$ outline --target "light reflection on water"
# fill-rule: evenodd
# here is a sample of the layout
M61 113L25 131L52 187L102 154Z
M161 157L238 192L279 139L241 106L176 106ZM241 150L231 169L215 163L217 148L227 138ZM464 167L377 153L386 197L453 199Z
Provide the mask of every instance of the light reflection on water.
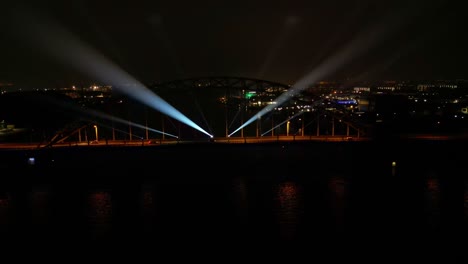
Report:
M94 191L89 194L88 199L88 219L91 226L91 232L93 235L100 236L104 235L110 232L111 230L113 211L111 195L110 191Z
M36 187L32 189L31 197L32 211L32 218L33 224L38 226L40 228L50 222L51 204L51 191L46 187Z
M427 217L428 223L430 228L435 228L439 225L440 217L440 195L441 197L440 184L439 179L435 175L431 175L426 182L426 207Z
M147 232L149 233L155 231L156 219L157 216L156 211L156 198L155 187L152 185L144 184L141 189L140 198L142 222L143 232Z
M244 224L247 223L248 219L248 212L249 208L248 197L248 192L247 185L246 181L244 177L237 177L233 179L231 191L232 191L233 203L235 207L235 212L236 216L240 222L240 224Z
M283 238L288 240L296 238L298 234L299 223L302 212L302 205L303 203L301 195L301 190L298 185L294 182L289 181L282 183L277 186L276 197L278 204L276 211L279 225L280 229L280 233Z
M142 197L142 203L143 211L144 215L151 215L154 211L155 204L154 197L154 193L150 190L143 190Z
M468 225L468 182L465 183L464 196L464 214L467 225Z
M10 222L11 220L11 198L9 193L5 192L6 193L1 193L0 200L0 232L2 233L8 231Z
M337 231L343 231L344 227L345 219L345 214L346 202L348 194L348 184L344 177L340 175L335 176L331 176L328 185L331 195L330 203L331 201L331 209L335 223L335 227Z
M448 179L432 172L414 174L414 170L403 170L399 170L401 177L388 178L377 176L369 178L346 174L334 173L308 180L300 179L262 180L247 176L226 179L226 182L186 184L135 183L136 188L131 192L127 186L108 187L96 190L86 185L70 188L59 185L34 187L28 190L3 192L0 197L0 231L20 230L25 222L37 229L47 226L47 232L62 232L74 228L95 237L108 237L125 229L130 232L136 230L147 237L157 238L160 234L166 237L180 237L193 236L195 240L205 236L215 239L232 236L245 238L269 236L289 241L306 237L320 237L322 231L324 237L336 235L327 231L329 227L345 235L363 232L372 233L388 226L393 229L381 234L386 235L396 230L400 234L421 230L431 235L458 220L465 220L468 227L468 181L458 185L457 194L448 197L458 199L458 217L453 219L453 208L447 208L447 195L454 192L453 185L447 185ZM462 212L460 207L462 187L464 202L464 219L460 217ZM27 219L21 223L18 219Z

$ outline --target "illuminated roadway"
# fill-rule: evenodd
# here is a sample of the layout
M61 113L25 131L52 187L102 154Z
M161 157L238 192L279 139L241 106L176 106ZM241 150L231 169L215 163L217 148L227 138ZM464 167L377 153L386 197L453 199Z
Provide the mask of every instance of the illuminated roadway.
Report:
M266 136L262 137L222 137L210 139L209 138L201 139L186 139L182 140L174 139L167 139L131 140L133 141L125 140L101 140L97 142L96 141L68 142L55 144L51 147L65 147L84 146L89 147L112 146L151 146L162 145L181 144L204 143L225 143L234 144L257 143L288 142L320 141L325 142L354 141L362 141L371 140L368 138L361 137L331 136ZM34 149L41 148L46 145L42 143L8 143L0 143L0 149Z
M262 137L220 137L212 139L185 139L181 140L175 139L167 139L131 140L101 140L97 142L96 141L68 142L55 144L51 147L67 147L84 146L89 147L112 146L152 146L178 144L205 143L241 144L252 143L263 143L286 142L306 142L310 141L331 142L346 142L369 141L373 138L361 137L335 136L264 136ZM403 139L430 140L453 140L468 139L468 135L451 135L415 134L417 135L408 135L400 137ZM2 142L0 145L0 149L36 149L44 147L46 144L38 143L14 143Z

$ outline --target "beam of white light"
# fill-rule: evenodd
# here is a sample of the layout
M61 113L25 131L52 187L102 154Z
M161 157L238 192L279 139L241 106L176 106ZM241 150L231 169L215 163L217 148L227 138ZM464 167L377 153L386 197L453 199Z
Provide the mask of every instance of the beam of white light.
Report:
M100 122L94 122L101 127L104 127L109 129L113 129L124 134L129 135L130 135L130 133L126 131L119 129L113 127ZM132 137L136 137L142 140L144 139L144 138L134 134L132 134ZM95 121L89 120L87 121L92 122L93 122Z
M109 85L130 97L143 103L211 137L211 135L149 89L144 85L129 74L117 66L94 49L87 45L65 29L37 14L23 8L15 15L17 26L24 27L17 30L30 35L32 41L50 55L64 64L70 65L74 67L78 70L104 83Z
M176 138L178 138L178 136L163 132L149 127L136 123L117 117L91 109L89 109L85 111L94 116L100 117L104 119L111 120L119 123L126 124L130 125L131 126L149 130L150 131L162 134Z
M150 131L162 134L173 137L178 138L177 136L157 130L149 127L120 118L109 114L92 109L87 109L74 104L67 103L63 101L58 100L53 97L47 97L42 99L54 104L65 109L67 109L87 115L89 115L116 122L127 125L144 129L148 129ZM87 121L92 121L91 119Z
M241 110L241 109L240 107L234 116L231 122L228 127L230 129L236 120L238 115L240 114Z
M286 42L293 27L295 27L300 21L299 17L295 16L289 16L285 18L285 19L282 27L277 35L277 40L273 43L274 45L268 51L266 59L262 65L258 73L257 74L258 78L262 79L267 71L273 63L274 60L278 54L281 48Z
M165 54L169 57L170 61L175 68L176 72L178 78L185 76L183 68L181 65L180 60L175 51L174 46L165 29L164 24L164 19L162 15L158 14L154 14L148 18L148 22L155 30L156 35L162 43L166 50Z
M303 109L302 111L299 112L292 116L288 118L284 121L275 126L267 131L261 134L263 136L267 134L273 130L279 127L285 123L300 115L304 113Z
M280 106L309 87L312 84L335 72L358 57L365 52L369 50L380 41L387 37L389 37L397 27L401 26L406 20L401 17L387 17L387 19L377 24L369 30L361 33L342 50L323 62L311 72L300 79L287 91L282 94L275 100L276 104L271 104L262 109L229 135L230 136L234 134L254 121L258 119L275 108Z

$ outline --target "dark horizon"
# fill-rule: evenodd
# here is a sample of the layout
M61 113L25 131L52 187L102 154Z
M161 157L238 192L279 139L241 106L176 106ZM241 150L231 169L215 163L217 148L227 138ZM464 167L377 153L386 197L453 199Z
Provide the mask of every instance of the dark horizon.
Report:
M20 88L42 88L65 87L78 84L106 84L78 68L75 62L61 58L60 52L76 50L72 42L60 35L54 35L53 26L75 37L137 80L145 84L205 76L229 76L259 79L292 85L306 75L318 69L323 71L317 78L321 80L341 80L364 81L387 80L445 80L468 79L465 63L468 58L467 46L468 40L464 32L467 24L462 8L453 3L441 1L413 1L409 3L397 1L336 1L323 2L297 1L279 4L256 1L247 4L241 1L231 4L206 1L196 4L184 1L174 4L161 4L150 1L119 3L103 1L75 1L68 3L53 0L46 5L27 0L20 4L7 5L8 15L2 18L2 34L6 40L0 43L3 61L0 67L0 83L11 83Z

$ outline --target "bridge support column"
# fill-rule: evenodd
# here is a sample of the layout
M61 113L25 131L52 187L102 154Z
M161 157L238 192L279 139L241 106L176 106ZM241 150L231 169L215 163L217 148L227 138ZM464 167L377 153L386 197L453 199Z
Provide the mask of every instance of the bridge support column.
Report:
M149 108L145 107L145 132L146 140L150 139L149 138L148 120L148 109Z
M274 134L274 119L272 114L272 119L271 117L272 121L271 135L273 138Z
M256 136L258 139L259 135L259 124L260 120L259 122L260 119L257 119L256 126Z
M305 131L304 122L304 117L300 120L302 121L301 130L301 135L303 138L305 134L304 129Z
M227 106L225 103L225 137L228 138L228 113Z
M161 115L162 131L163 132L162 135L162 140L165 140L165 132L164 119L164 115Z
M147 141L149 138L149 132L147 123L146 122L145 135Z
M243 120L243 115L241 112L241 126L243 126L244 123ZM244 130L243 127L241 129L241 136L243 139L244 136L244 132L243 134Z
M132 141L132 127L130 123L129 126L129 140Z
M262 130L261 121L261 117L259 117L258 120L259 134L259 136L261 136Z
M349 137L349 124L347 124L346 136Z
M112 119L112 140L115 141L115 128L114 119Z
M318 137L320 134L320 125L319 121L320 123L319 117L320 117L318 114L317 119L317 123L316 136Z
M332 136L336 135L335 134L335 121L333 116L332 118Z

